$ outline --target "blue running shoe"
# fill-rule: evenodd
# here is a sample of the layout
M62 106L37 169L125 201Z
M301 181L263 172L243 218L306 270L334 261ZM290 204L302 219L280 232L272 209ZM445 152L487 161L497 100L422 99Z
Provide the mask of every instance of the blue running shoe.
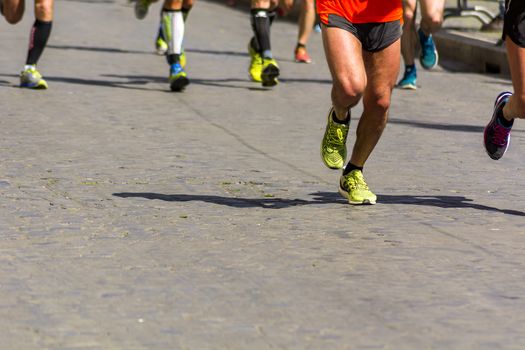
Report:
M411 65L409 66L405 66L405 71L402 79L398 82L397 86L402 89L412 90L416 90L417 88L416 82L417 78L417 72L416 67L415 65Z
M169 82L171 91L179 92L183 91L185 87L189 84L189 80L186 73L179 62L178 62L171 65L170 70Z
M438 63L439 58L437 50L434 43L432 35L426 36L420 28L418 34L421 47L420 62L423 68L429 70L435 67Z
M512 94L509 92L503 92L498 95L495 102L493 114L491 119L485 128L484 133L484 144L486 151L491 159L498 160L504 155L510 144L510 134L513 122L514 121L510 121L510 126L503 125L499 119L503 116L503 108Z

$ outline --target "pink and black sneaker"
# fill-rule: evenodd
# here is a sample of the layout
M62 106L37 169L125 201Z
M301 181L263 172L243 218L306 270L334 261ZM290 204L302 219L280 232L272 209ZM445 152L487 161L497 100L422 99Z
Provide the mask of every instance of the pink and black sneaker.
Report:
M512 94L511 92L503 92L498 95L495 102L493 114L491 119L485 128L484 133L484 145L487 153L493 160L498 160L504 155L510 144L510 134L513 122L504 120L503 113L503 108Z

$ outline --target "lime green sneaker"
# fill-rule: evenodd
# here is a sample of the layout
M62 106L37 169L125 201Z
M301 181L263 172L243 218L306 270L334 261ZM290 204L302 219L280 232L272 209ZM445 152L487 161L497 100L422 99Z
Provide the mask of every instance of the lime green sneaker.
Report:
M45 81L37 70L35 66L31 66L25 69L20 75L20 87L35 89L47 89L49 84Z
M375 194L370 191L368 186L364 179L363 175L361 171L357 169L355 169L348 174L341 176L340 181L339 193L348 199L349 203L355 205L369 204L371 205L376 204L377 198Z
M263 86L268 87L274 86L278 84L278 79L277 79L280 74L280 70L277 62L273 59L264 58L263 60L262 67L261 78Z
M181 66L179 62L171 65L170 70L169 82L171 91L182 92L189 83L189 80L186 73Z
M183 49L180 56L180 60L179 61L182 68L185 68L187 63L186 55L184 49Z
M343 168L346 158L347 152L346 145L346 141L349 129L349 124L340 124L333 121L332 113L335 113L332 106L329 111L327 124L321 147L321 156L322 160L327 167L333 169L339 169Z
M168 49L168 45L164 39L159 35L158 34L155 44L155 49L157 54L162 56L166 54Z
M252 80L252 81L257 82L262 82L261 76L262 72L262 58L260 54L254 49L253 48L249 42L248 44L248 50L251 60L249 69L249 73Z

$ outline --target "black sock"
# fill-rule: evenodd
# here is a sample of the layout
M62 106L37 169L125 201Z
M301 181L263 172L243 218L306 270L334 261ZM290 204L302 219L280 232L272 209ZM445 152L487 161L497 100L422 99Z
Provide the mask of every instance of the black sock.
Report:
M26 65L36 65L45 47L51 32L52 25L52 21L46 22L41 21L37 19L34 24L31 30L29 46L28 54L27 56Z
M251 19L252 27L255 37L257 43L259 48L259 51L264 58L272 58L270 42L270 20L268 14L269 11L265 9L251 9Z
M505 105L504 103L503 106L498 110L497 115L497 119L501 125L502 125L507 128L509 128L513 126L514 119L510 120L510 121L504 117L503 108Z
M296 45L296 49L294 50L296 50L300 48L306 48L306 45L298 42Z
M349 124L350 122L350 112L347 112L346 117L344 120L341 120L337 119L336 114L334 109L332 112L332 120L337 123L340 124Z
M173 65L171 64L179 63L180 61L180 54L170 54L166 56L167 58L168 64Z
M362 171L363 169L363 167L359 167L349 162L344 169L343 174L343 175L347 175L348 174L352 171L354 170L358 170Z
M268 17L270 22L270 26L272 26L273 22L275 19L277 15L277 12L275 7L274 9L268 10Z
M191 9L191 7L188 8L182 7L181 10L183 16L183 20L186 21L187 18Z

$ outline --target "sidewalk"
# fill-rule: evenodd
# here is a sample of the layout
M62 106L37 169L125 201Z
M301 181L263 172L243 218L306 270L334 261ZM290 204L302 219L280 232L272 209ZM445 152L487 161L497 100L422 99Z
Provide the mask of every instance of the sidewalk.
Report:
M437 47L441 58L445 61L451 61L464 64L463 69L485 73L492 73L510 75L504 47L497 44L501 37L501 32L485 32L479 31L483 22L473 17L450 17L444 21L443 29L435 35ZM469 7L481 6L496 16L499 12L498 1L468 1ZM453 0L447 0L447 6L452 8L457 7L457 1Z

